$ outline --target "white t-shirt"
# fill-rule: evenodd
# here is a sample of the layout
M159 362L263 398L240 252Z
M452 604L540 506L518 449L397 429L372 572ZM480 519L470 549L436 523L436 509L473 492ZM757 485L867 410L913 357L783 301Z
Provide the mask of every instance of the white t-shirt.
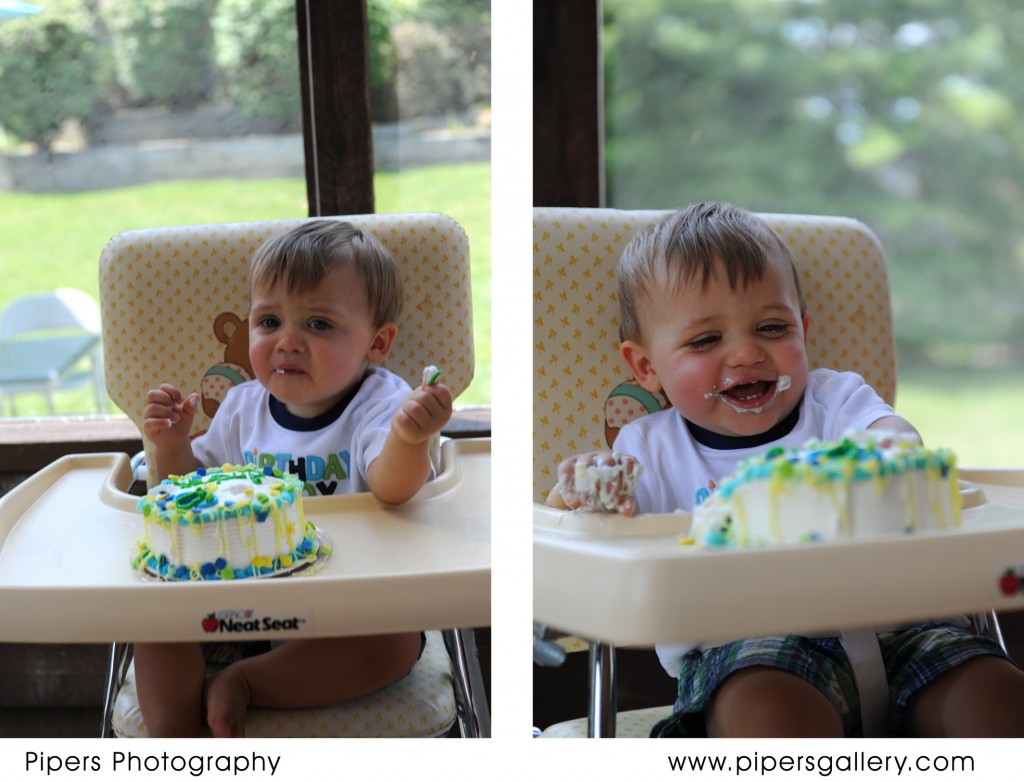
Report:
M866 428L881 418L896 414L857 373L818 369L809 373L807 387L799 409L799 420L790 432L776 440L745 448L722 450L703 445L695 440L678 410L670 409L643 417L622 428L614 444L615 451L635 457L645 467L635 492L637 512L666 513L677 510L692 511L724 477L731 473L740 460L760 453L772 446L801 446L810 439L836 440L850 427ZM657 644L656 649L663 666L672 677L679 677L683 656L697 645L691 644Z
M367 468L382 450L394 414L413 391L403 379L380 367L371 367L352 397L319 417L305 419L292 415L257 381L249 381L231 389L211 422L210 429L192 441L193 451L200 463L209 466L254 463L260 466L271 466L294 473L304 482L306 495L326 495L369 491Z

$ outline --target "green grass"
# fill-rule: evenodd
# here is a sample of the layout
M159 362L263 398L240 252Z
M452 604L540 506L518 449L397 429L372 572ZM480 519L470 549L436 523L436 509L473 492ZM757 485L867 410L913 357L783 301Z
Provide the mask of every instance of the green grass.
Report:
M97 261L104 245L117 232L138 228L306 216L308 212L304 179L281 180L211 180L183 181L69 194L41 194L0 192L0 212L3 216L3 231L0 235L0 308L21 295L64 287L80 288L98 299ZM375 178L376 212L441 211L458 220L470 238L474 308L475 378L470 388L459 397L459 405L486 404L490 402L490 166L482 163L423 167L400 173L380 172ZM57 394L58 413L66 416L92 412L89 389ZM42 397L27 394L17 399L17 413L22 416L45 415Z
M956 450L961 465L967 467L995 467L1024 466L1024 408L1021 404L1024 381L1024 368L983 369L937 369L907 368L900 371L896 410L916 426L929 446L946 446Z

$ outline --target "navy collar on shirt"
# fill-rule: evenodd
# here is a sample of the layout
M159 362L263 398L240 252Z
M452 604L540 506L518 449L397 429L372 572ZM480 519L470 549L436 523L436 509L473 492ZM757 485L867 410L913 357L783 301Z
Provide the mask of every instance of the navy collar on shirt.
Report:
M789 415L767 431L759 434L746 436L729 436L716 433L701 427L684 418L687 427L692 437L702 445L719 450L738 450L763 446L782 438L791 432L799 422L799 413L802 402L802 398Z
M368 376L368 372L360 379L344 397L327 411L311 418L300 417L288 411L284 403L269 394L269 410L275 422L284 428L292 431L307 432L320 430L334 422L339 418L355 396Z

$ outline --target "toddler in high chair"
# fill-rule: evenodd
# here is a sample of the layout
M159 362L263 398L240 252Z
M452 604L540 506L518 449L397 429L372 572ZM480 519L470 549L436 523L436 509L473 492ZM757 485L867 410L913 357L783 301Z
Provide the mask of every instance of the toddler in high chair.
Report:
M596 452L571 457L558 466L559 482L546 501L554 507L575 508L581 499L573 484L578 468L617 464L623 477L638 475L631 503L637 512L690 511L741 460L775 445L798 447L810 439L837 440L850 426L919 435L855 373L808 368L806 337L810 322L794 260L785 243L760 218L726 203L700 203L680 210L633 238L619 260L617 274L621 319L621 355L640 386L651 392L663 391L672 406L625 425L615 441L616 454ZM654 728L653 736L767 737L862 736L861 707L852 665L839 636L782 636L699 645L661 644L656 648L664 669L679 682L674 714ZM970 633L959 619L924 622L877 634L889 689L886 734L912 736L1024 736L1024 675L993 640Z
M451 391L433 377L413 391L403 379L376 365L388 356L395 338L402 299L401 275L393 258L377 240L347 222L317 219L263 243L250 262L249 354L256 379L232 388L206 432L190 442L189 434L198 405L198 394L185 395L169 383L147 392L143 429L153 445L157 478L186 474L202 466L245 463L254 454L272 454L286 463L344 458L349 474L328 488L333 493L371 491L382 503L399 504L409 501L432 475L428 441L451 419ZM292 640L232 662L207 678L203 646L187 643L139 643L134 648L139 705L150 736L196 736L206 724L215 737L242 736L248 707L295 708L322 706L357 697L394 682L409 672L422 650L422 633L400 633L374 636ZM328 489L308 481L306 491Z

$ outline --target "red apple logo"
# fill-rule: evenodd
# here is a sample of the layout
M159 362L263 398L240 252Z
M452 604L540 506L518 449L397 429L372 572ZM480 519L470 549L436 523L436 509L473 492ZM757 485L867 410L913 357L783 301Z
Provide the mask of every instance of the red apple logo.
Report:
M201 625L204 631L208 633L216 632L218 628L218 621L216 618L214 613L210 613L207 617L202 620Z
M999 585L1000 589L1004 595L1011 596L1015 594L1018 588L1019 580L1015 572L1012 568L1008 568L999 581Z

